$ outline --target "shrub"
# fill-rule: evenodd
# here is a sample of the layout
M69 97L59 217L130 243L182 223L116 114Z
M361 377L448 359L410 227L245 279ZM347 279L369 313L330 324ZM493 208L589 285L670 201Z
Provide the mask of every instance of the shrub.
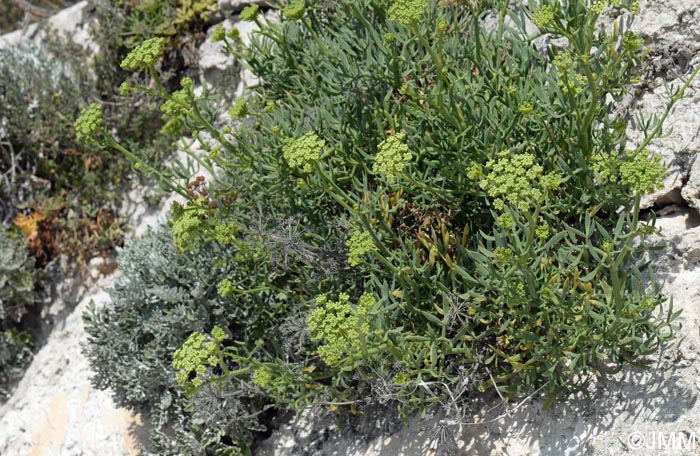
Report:
M180 123L214 138L204 157L194 157L217 178L206 190L176 181L112 139L103 128L93 135L139 161L165 184L191 199L175 212L174 227L186 256L198 258L197 245L216 238L221 226L235 226L234 246L245 251L253 240L280 247L261 252L258 260L272 268L284 250L284 267L269 278L258 274L248 290L253 296L273 286L288 299L283 309L263 323L264 340L244 334L229 341L199 329L175 356L183 389L197 391L200 375L219 382L252 381L280 407L300 408L313 404L354 412L372 403L392 402L405 413L462 400L460 394L495 389L508 399L544 390L551 399L586 388L594 378L617 370L653 352L673 334L676 315L655 283L644 280L644 238L655 230L653 222L641 220L640 197L658 187L665 170L646 147L661 131L663 120L697 72L682 87L670 88L668 110L659 118L637 120L645 138L634 148L626 140L628 120L614 111L643 64L643 41L615 26L595 27L606 9L638 11L638 2L549 2L509 11L508 2L474 3L363 0L336 2L292 2L284 8L280 24L268 24L260 14L249 15L263 27L246 50L227 32L222 39L262 80L247 104L248 112L235 131L216 129L206 110L207 100L195 96L190 82L172 94L161 89L156 94L180 109L171 111ZM566 39L567 45L539 54L522 33L528 15L542 32ZM281 226L284 219L298 221L283 237L260 227ZM244 275L256 271L233 255L225 263ZM493 12L498 22L487 27L482 19ZM237 297L241 310L251 304Z
M100 23L112 25L97 32L99 41L107 41L118 48L131 49L135 47L145 39L159 36L168 38L168 48L175 48L179 45L186 45L195 33L201 32L212 14L217 11L217 0L154 0L135 2L124 0L111 1L97 0L96 5L96 14Z
M32 352L33 340L29 333L17 329L17 325L38 300L37 274L34 264L34 259L30 257L21 236L17 233L11 231L0 225L0 400L6 399L10 393L10 388L15 381L21 378L24 371L32 359Z
M5 83L0 94L0 101L6 108L2 117L3 127L0 133L0 160L2 172L0 183L0 216L5 224L11 221L22 222L18 217L42 217L42 221L35 226L34 238L30 250L42 266L61 253L75 254L81 263L96 253L104 253L120 242L121 230L117 215L117 206L121 203L114 190L127 181L129 165L128 160L113 157L96 147L85 147L76 141L72 118L79 112L82 104L94 94L88 74L76 63L80 50L67 45L63 48L62 61L53 56L50 49L43 50L32 46L5 48L0 58L0 76Z
M160 454L213 454L205 452L232 448L232 441L250 441L252 433L261 429L254 416L266 406L258 390L245 382L236 381L203 387L194 400L198 407L192 408L177 384L172 354L188 339L193 330L207 334L215 327L225 328L225 338L232 342L244 336L262 338L279 299L267 292L245 298L239 294L224 297L216 288L224 279L236 283L235 292L255 286L255 280L266 273L263 266L257 274L246 276L231 268L228 258L243 254L232 247L214 242L203 243L195 255L180 255L174 244L169 230L161 229L147 234L139 240L129 241L119 255L119 266L124 273L110 293L113 303L100 308L91 307L84 317L85 325L89 338L84 350L95 372L94 383L99 388L111 388L116 404L148 415L154 423L153 444ZM251 263L247 271L256 270ZM164 431L168 426L175 434Z
M28 255L27 249L22 238L18 233L10 231L0 224L0 323L6 321L19 322L37 300L37 276L34 259Z
M23 374L33 358L33 338L29 333L12 328L0 331L0 401L7 399L11 393L10 387L18 380L22 378Z

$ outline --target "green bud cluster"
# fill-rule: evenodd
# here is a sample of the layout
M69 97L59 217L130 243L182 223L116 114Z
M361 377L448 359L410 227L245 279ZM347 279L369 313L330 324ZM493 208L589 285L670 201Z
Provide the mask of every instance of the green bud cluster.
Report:
M246 99L243 97L238 97L235 101L233 106L229 110L229 114L232 121L234 121L245 117L249 113Z
M398 133L381 142L378 146L379 150L375 158L375 162L373 166L373 172L379 174L384 174L389 182L394 182L399 175L403 172L406 163L410 161L412 157L408 147L405 143L406 135L403 133Z
M139 69L146 69L153 66L157 61L161 53L165 43L164 38L152 38L143 42L128 54L121 63L121 68L134 70Z
M243 21L253 21L256 19L259 12L259 5L255 4L243 8L239 15L239 19Z
M564 77L560 77L557 81L557 85L558 85L564 94L578 95L582 93L588 82L586 78L582 75L577 73L570 73Z
M594 0L593 2L592 0L590 7L590 11L597 15L603 14L608 6L605 0Z
M306 322L310 332L312 340L325 342L317 348L319 354L325 363L332 367L339 365L348 354L361 352L362 348L361 338L369 332L369 324L367 318L369 310L376 305L376 300L371 294L363 293L357 306L351 305L349 295L341 293L336 301L330 301L325 295L316 299L317 306L307 318Z
M532 20L533 24L539 28L543 28L551 25L554 21L556 11L553 6L549 5L543 5L534 10L532 16Z
M560 180L559 176L555 174L544 175L542 166L535 162L535 155L528 153L523 153L510 156L509 152L502 152L498 158L489 160L486 164L489 173L481 179L480 186L493 200L493 207L500 211L504 209L506 203L521 211L528 211L533 205L543 200L544 193L558 187Z
M236 288L234 283L229 279L227 278L218 283L217 288L217 292L219 296L224 297L228 297L236 292Z
M195 241L207 224L207 215L209 210L204 204L203 198L195 201L189 201L184 208L177 203L174 203L172 212L173 216L172 229L173 242L179 251L183 252L193 247Z
M211 337L198 332L192 333L182 346L175 351L173 358L173 367L178 370L176 377L177 382L183 387L188 395L191 396L197 388L203 385L204 381L203 379L208 367L219 365L222 361L221 351L219 345L226 337L226 333L222 328L215 326L211 332ZM190 379L192 373L196 375Z
M283 157L291 168L296 169L304 173L310 173L313 168L313 164L319 160L322 149L325 145L325 141L318 138L314 132L309 132L297 139L287 138L283 147Z
M76 136L78 140L88 140L93 139L96 134L101 130L103 123L103 118L101 105L94 103L87 108L81 111L74 125L76 132Z
M239 226L234 223L217 223L214 227L213 237L219 244L226 245L232 244L236 241L236 237L240 230Z
M360 230L354 232L346 242L349 251L348 258L348 264L353 267L362 264L364 261L364 257L369 253L376 250L376 247L369 232Z
M640 14L641 10L640 2L639 1L635 1L631 3L628 8L629 10L632 14L636 15Z
M305 10L305 0L292 0L283 10L283 14L285 18L292 20L300 19L303 17Z
M184 88L176 91L172 93L170 98L161 105L162 118L165 123L161 130L161 134L166 134L176 135L181 133L184 126L184 119L188 113L188 96L191 89L187 88L187 80L191 81L191 79L187 78L182 80Z
M394 0L388 11L388 16L390 20L402 24L406 26L410 26L418 22L422 17L427 6L427 0Z
M211 37L212 42L218 42L223 41L226 37L226 32L225 28L223 24L219 24L214 30L212 34L212 39Z
M637 51L644 43L644 39L633 32L627 30L623 35L622 41L622 45L623 49L632 52Z
M620 179L623 184L629 185L632 190L639 194L649 194L664 187L663 186L662 180L668 170L660 163L661 159L659 155L655 154L649 155L649 150L644 150L636 155L632 152L628 152L627 156L627 160L620 165Z
M513 252L509 248L501 247L497 247L494 251L494 263L497 267L501 268L507 266L513 259Z

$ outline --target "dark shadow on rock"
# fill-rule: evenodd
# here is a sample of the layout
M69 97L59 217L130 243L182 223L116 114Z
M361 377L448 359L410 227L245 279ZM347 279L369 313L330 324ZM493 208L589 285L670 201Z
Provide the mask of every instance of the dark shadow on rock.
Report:
M136 445L138 445L140 452L147 454L152 454L153 451L150 445L150 441L149 437L152 429L152 424L148 418L140 415L141 421L132 421L129 426L128 430L129 436Z

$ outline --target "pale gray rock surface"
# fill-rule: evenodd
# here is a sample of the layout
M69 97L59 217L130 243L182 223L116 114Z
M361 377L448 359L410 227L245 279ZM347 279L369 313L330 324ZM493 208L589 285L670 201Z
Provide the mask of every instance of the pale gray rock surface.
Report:
M29 25L25 28L0 36L0 49L9 45L16 45L28 41L32 41L38 44L49 37L48 32L56 33L60 36L68 35L73 42L91 50L94 55L98 50L98 46L93 41L89 33L89 28L93 23L85 17L84 13L88 5L88 1L82 1L72 6L61 11L43 22L34 23Z
M108 391L98 391L89 384L92 373L88 362L81 353L81 345L87 338L82 322L82 314L92 300L97 305L103 305L110 301L105 289L113 284L116 276L112 275L81 289L79 304L64 302L71 312L66 318L56 320L56 326L43 347L36 355L30 367L10 400L0 408L0 454L10 456L92 456L119 455L130 456L139 454L139 444L148 433L141 418L126 410L115 407Z
M263 0L218 0L218 8L221 13L233 13L240 12L244 8L252 4L257 4L263 6L269 5L270 2Z

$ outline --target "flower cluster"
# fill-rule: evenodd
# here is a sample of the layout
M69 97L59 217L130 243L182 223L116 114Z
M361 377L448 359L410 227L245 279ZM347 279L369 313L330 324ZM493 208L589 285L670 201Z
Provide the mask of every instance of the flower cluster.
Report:
M576 73L572 72L557 80L557 84L560 88L564 94L569 94L578 95L582 93L588 81L583 75Z
M128 81L123 81L120 86L119 89L119 93L123 96L127 96L132 89Z
M565 72L569 70L573 67L574 61L573 55L571 51L564 51L562 52L558 52L555 56L553 60L553 64L561 71Z
M239 19L243 21L253 21L256 19L259 12L259 5L255 4L243 8L239 15Z
M289 138L288 137L283 148L283 157L291 168L299 170L307 174L312 171L314 163L319 160L322 148L325 146L325 141L318 138L314 132L309 132L297 139Z
M371 295L366 293L361 296L359 303L356 307L350 304L350 299L347 294L341 293L336 301L329 301L326 296L317 297L317 306L307 318L306 322L310 332L312 340L326 342L318 348L318 352L324 362L330 366L337 366L347 354L360 352L362 348L361 338L369 332L369 325L367 321L367 316L370 309L376 305L376 299Z
M494 258L493 262L497 267L502 268L508 265L513 259L513 252L509 248L501 247L497 247L494 251Z
M590 11L594 13L595 14L599 15L604 13L607 7L607 5L606 1L602 0L594 0L593 2L592 0L590 7Z
M81 111L74 125L76 132L76 136L78 140L90 139L101 130L103 123L103 119L101 107L98 103L93 103L88 108Z
M181 133L184 126L184 119L188 113L188 95L189 89L186 88L188 84L188 79L191 83L191 79L185 78L182 82L183 88L172 93L170 97L161 105L162 119L165 123L160 132L166 135L168 134L177 135Z
M273 374L271 370L267 368L258 368L253 374L253 383L263 389L269 389L272 384L273 380Z
M620 162L614 151L604 153L600 152L592 155L591 160L592 168L595 173L599 175L602 179L611 183L615 183L618 181L618 177Z
M232 121L240 119L246 116L249 112L247 102L244 97L239 97L235 101L233 106L229 109L229 114Z
M128 54L121 63L121 69L146 69L153 66L159 58L165 43L165 39L160 37L146 40Z
M304 0L293 0L283 9L283 14L287 19L294 20L299 19L304 16L305 8L305 4Z
M195 240L205 227L208 209L205 205L205 199L201 198L195 201L189 201L185 207L183 207L177 203L173 203L173 211L172 234L174 244L180 252L184 252L187 248L192 248Z
M549 5L542 5L535 10L532 15L532 23L539 28L543 28L550 25L554 22L555 14L555 10L553 6Z
M175 351L173 358L173 365L178 371L176 375L177 382L184 387L187 394L191 396L198 387L202 386L203 382L203 377L209 366L218 366L222 360L222 357L219 345L226 337L226 333L222 328L215 326L211 332L211 338L199 332L192 333L182 346L182 347ZM190 378L192 373L195 374L194 378Z
M644 43L644 39L633 32L627 31L623 33L622 44L623 49L632 52L637 51Z
M214 226L213 237L219 244L225 245L234 243L236 240L236 236L240 230L239 226L233 223L218 223Z
M632 190L639 194L648 194L663 188L662 180L667 170L660 162L661 158L659 155L653 154L650 158L648 149L643 151L635 155L632 152L628 152L626 161L620 165L620 179L623 184L629 185Z
M380 173L384 174L389 182L394 182L398 176L402 173L406 163L410 161L412 157L409 151L408 145L405 144L405 133L399 133L388 138L380 143L378 147L379 151L375 158L375 162L373 166L373 172L378 174Z
M234 283L229 279L227 278L218 283L217 288L217 292L219 296L224 297L228 297L236 292L236 288Z
M211 38L212 42L218 42L223 41L226 37L226 30L223 24L219 24L214 30Z
M557 188L560 180L556 174L543 175L543 167L536 163L534 155L525 153L509 156L508 152L499 153L499 158L489 160L486 164L489 173L480 180L480 187L493 199L493 207L500 211L504 209L506 203L521 211L528 211L533 204L542 200L545 192Z
M639 1L633 1L628 8L631 13L635 15L636 15L640 14L641 10L640 3Z
M349 251L348 258L348 264L353 267L361 264L365 255L372 251L376 250L376 247L369 232L359 230L354 232L346 242Z
M388 11L388 17L393 21L404 25L409 26L418 22L423 14L428 2L424 0L394 0Z

